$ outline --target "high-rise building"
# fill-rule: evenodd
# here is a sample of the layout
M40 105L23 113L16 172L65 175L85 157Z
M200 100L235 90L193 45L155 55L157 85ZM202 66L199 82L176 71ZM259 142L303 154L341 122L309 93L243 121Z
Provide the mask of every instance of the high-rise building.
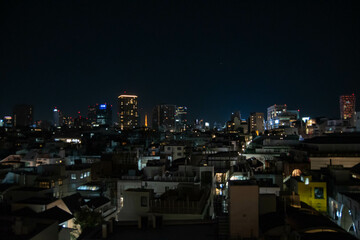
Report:
M256 112L254 112L250 114L249 119L249 129L250 133L255 133L258 135L264 132L264 113Z
M176 131L181 132L186 130L187 126L187 107L183 106L181 106L176 108L175 121L175 125Z
M355 107L356 99L355 94L351 94L353 95L344 95L340 96L340 118L343 120L350 120L351 123L354 123L355 113Z
M112 125L112 105L106 104L106 103L104 104L96 105L96 123L100 125Z
M175 123L176 105L165 104L163 105L158 105L153 109L152 124L152 128L161 131L175 131Z
M88 107L87 121L89 126L93 126L112 125L112 105L111 105L104 103L106 104L97 104L89 106Z
M58 127L63 125L63 116L61 111L56 106L53 110L53 123L54 127Z
M15 105L13 109L13 121L14 127L28 127L33 124L33 107L32 105L24 104L18 104L20 105Z
M97 122L97 105L99 104L88 106L87 120L90 126L92 126L96 124Z
M282 128L293 127L293 123L297 121L299 118L299 111L293 110L287 110L287 106L286 104L282 105L278 105L276 104L272 106L270 106L267 110L267 117L266 128L269 130L273 129Z
M125 95L120 95L118 98L119 109L118 113L119 121L119 126L121 130L130 129L138 127L139 123L138 104L138 96L134 95L129 95L123 94Z

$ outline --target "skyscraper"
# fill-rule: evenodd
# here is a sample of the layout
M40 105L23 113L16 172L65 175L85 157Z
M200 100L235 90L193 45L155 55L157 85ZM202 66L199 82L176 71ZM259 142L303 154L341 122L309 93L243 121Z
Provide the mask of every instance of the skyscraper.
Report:
M108 126L112 125L112 106L108 104L105 103L105 104L96 105L96 120L97 124L102 125L108 125Z
M112 105L109 105L105 103L106 104L99 104L88 106L88 108L87 121L89 125L94 127L95 126L108 125L108 126L112 125Z
M340 118L343 120L353 120L353 119L355 112L355 106L356 98L354 94L350 95L344 95L340 96Z
M92 126L96 124L97 120L97 112L96 114L97 107L95 107L99 104L95 104L97 105L92 105L88 106L87 120L90 126Z
M62 125L63 117L61 112L60 109L59 110L56 106L53 110L53 121L54 127L58 127Z
M174 105L169 104L165 104L163 105L157 105L153 110L152 124L152 128L161 131L175 131L175 122L176 106Z
M138 121L139 116L138 111L138 96L134 95L127 95L123 94L125 95L120 95L118 98L119 109L118 113L119 121L119 126L121 130L130 129L138 127L139 124Z
M33 107L32 105L24 104L18 104L20 105L15 105L13 109L13 119L14 127L29 127L33 122Z
M179 106L181 107L177 107L175 117L175 123L176 131L181 132L186 130L187 126L187 107L183 106Z

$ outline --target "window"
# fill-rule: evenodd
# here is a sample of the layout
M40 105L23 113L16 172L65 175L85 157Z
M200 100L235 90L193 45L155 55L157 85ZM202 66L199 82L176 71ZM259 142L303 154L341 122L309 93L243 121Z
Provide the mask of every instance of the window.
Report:
M58 184L60 187L63 183L62 179L58 179Z
M120 207L122 208L124 205L124 198L122 197L120 197Z
M84 177L84 173L81 173L80 178L81 179L85 178Z
M50 188L50 183L46 181L42 182L39 182L39 187L42 188Z
M71 174L71 178L72 180L76 180L76 174Z
M321 187L315 187L314 190L314 198L317 199L324 199L324 189Z
M146 196L142 196L141 199L141 207L147 207L147 197Z

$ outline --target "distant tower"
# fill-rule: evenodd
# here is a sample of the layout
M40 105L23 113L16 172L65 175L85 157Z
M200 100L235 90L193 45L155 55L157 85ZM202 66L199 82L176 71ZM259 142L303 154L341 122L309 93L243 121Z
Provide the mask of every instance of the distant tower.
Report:
M125 95L120 95L118 98L119 109L118 113L119 121L119 126L121 130L130 129L138 127L138 96L134 95L129 95L123 94Z
M147 114L145 114L145 127L148 127Z
M340 118L343 120L351 120L349 121L353 124L355 116L355 107L356 99L355 94L351 94L353 95L344 95L340 96Z
M29 127L33 122L33 107L32 105L24 104L18 104L20 105L15 105L13 109L13 121L14 127Z
M105 104L96 105L96 123L100 125L104 125L111 126L112 124L112 105L110 105L105 103Z
M59 127L61 125L62 115L60 111L56 106L53 110L53 121L54 127Z
M179 106L178 108L177 106L175 118L176 131L181 132L186 130L187 126L187 107L185 106Z
M175 122L176 106L174 105L169 104L166 104L162 105L158 105L153 109L152 128L161 131L175 131Z

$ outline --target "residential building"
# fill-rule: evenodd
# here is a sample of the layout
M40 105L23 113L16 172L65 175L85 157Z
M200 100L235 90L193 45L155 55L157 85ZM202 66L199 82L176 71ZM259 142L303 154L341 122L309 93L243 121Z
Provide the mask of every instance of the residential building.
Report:
M250 114L249 119L249 131L252 135L253 134L259 135L263 133L265 129L264 126L264 114L259 112L254 112Z
M350 120L352 126L354 126L355 118L355 108L356 98L354 94L350 95L344 95L340 96L340 118L343 120Z
M139 126L139 122L138 103L138 96L134 95L128 95L124 94L119 96L118 99L119 110L118 111L119 122L118 122L120 130L126 130L135 128Z

